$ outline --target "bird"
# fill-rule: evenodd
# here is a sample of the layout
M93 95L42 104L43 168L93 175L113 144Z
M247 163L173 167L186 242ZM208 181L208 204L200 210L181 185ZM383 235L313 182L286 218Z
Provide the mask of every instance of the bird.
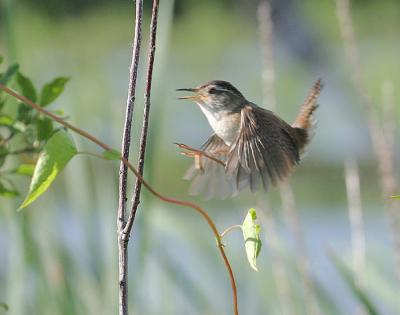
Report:
M305 148L312 136L314 123L313 114L318 106L316 102L323 87L322 79L318 79L311 89L294 122L289 124L272 112L247 100L240 91L229 82L221 80L214 80L201 85L195 88L182 88L176 90L192 92L192 95L177 98L196 102L207 119L214 133L207 140L198 150L182 143L175 143L182 150L182 154L194 158L194 162L185 174L184 179L192 181L189 192L193 195L203 194L208 199L215 197L222 199L236 195L243 190L248 188L254 193L262 188L266 192L270 185L277 185L288 176L299 162Z

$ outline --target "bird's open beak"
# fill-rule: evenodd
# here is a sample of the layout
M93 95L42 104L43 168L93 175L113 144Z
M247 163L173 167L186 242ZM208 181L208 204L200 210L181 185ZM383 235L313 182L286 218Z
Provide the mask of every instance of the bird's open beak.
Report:
M182 88L180 89L175 90L178 91L185 91L194 92L195 94L196 95L185 96L177 97L177 99L189 99L194 100L199 99L198 89L194 88Z

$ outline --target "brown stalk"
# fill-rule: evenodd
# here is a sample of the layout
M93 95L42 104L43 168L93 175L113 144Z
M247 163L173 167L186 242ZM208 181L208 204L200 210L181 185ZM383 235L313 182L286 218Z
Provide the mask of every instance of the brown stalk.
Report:
M150 38L148 51L148 66L146 78L146 90L144 100L144 107L143 122L140 141L140 145L137 169L140 175L143 176L144 168L145 155L147 139L149 119L150 109L151 104L150 100L152 84L153 67L154 63L156 44L157 21L158 17L159 0L154 0L153 4L150 28ZM141 187L142 183L137 177L136 179L132 202L132 207L125 227L123 231L123 235L124 239L129 239L135 217L140 201Z
M117 216L118 248L119 258L119 315L128 315L128 249L127 251L128 244L125 240L123 231L126 224L125 215L126 211L127 191L127 173L128 167L121 161L119 175L119 198ZM129 156L131 139L131 130L135 98L136 86L142 35L143 0L138 0L136 3L136 17L133 44L132 57L130 69L130 73L128 93L122 143L122 154L124 159L128 160Z
M191 208L198 212L205 220L211 229L217 241L217 245L229 275L232 289L233 297L234 315L239 315L238 311L237 290L233 272L224 250L224 245L222 244L220 234L214 222L204 209L197 205L191 202L176 199L164 196L158 192L149 185L130 162L121 155L120 160L127 168L131 170L134 174L148 190L152 194L159 199L165 202L173 204ZM83 130L65 121L60 117L48 111L37 104L2 84L0 84L0 89L41 113L51 118L65 127L73 131L101 147L103 149L107 151L113 150L112 148L94 136Z

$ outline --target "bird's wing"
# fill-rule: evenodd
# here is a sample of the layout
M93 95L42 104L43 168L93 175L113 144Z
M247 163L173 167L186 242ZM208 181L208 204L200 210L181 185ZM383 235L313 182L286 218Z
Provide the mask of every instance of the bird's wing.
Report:
M249 104L242 109L241 114L241 125L237 136L229 151L226 163L226 173L235 179L235 184L238 191L239 191L249 186L252 192L258 190L261 181L266 191L270 183L275 184L289 174L294 165L300 161L299 148L302 135L306 131L299 128L294 128L289 125L270 111L259 107L253 104Z
M197 169L194 162L186 172L183 179L192 180L192 183L189 192L193 195L203 194L208 200L214 196L223 199L231 195L234 189L233 181L226 178L225 169L222 165L206 157L202 156L201 158L201 163L202 169ZM224 141L215 134L214 134L202 145L201 150L223 162L226 160L226 154L215 154L215 152L226 150L224 151L228 152L229 148L224 142Z

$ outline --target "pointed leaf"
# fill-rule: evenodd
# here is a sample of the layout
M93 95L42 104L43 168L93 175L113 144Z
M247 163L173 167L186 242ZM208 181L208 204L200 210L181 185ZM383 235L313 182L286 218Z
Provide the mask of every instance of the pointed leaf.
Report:
M11 127L13 125L14 121L15 120L11 117L6 115L2 115L1 117L0 115L0 126L4 126Z
M103 153L103 157L108 160L120 160L121 154L118 150L112 149L113 150L104 151Z
M394 199L400 199L400 195L396 195L391 197Z
M69 78L65 77L58 77L44 86L41 93L40 104L42 107L46 106L55 100L63 91L66 84L69 80Z
M242 225L243 236L245 241L245 248L247 256L249 262L251 267L256 271L258 271L256 264L256 261L261 249L262 244L259 236L261 228L256 222L257 217L255 208L251 208L248 212L244 221Z
M17 82L21 90L22 94L30 100L34 102L36 102L37 98L37 94L34 86L32 82L29 78L24 76L21 72L18 72L17 77Z
M54 129L53 126L53 121L47 117L42 117L37 119L36 123L37 137L39 141L41 141L49 139L52 134Z
M14 75L18 72L19 66L18 64L12 64L1 77L0 79L0 83L4 84L5 85L12 79Z
M339 273L354 295L359 301L361 305L363 305L367 314L372 315L378 315L380 314L377 310L375 306L363 288L358 285L355 280L352 271L343 263L341 259L334 254L335 253L330 250L329 255L334 265Z
M32 120L33 115L32 114L33 109L24 103L20 103L18 106L17 115L17 120L18 120L27 124L29 124Z
M34 201L48 189L51 184L70 160L77 152L76 148L73 141L66 131L61 130L57 132L48 140L39 156L34 172L30 186L29 193L18 210L20 210L26 207Z

